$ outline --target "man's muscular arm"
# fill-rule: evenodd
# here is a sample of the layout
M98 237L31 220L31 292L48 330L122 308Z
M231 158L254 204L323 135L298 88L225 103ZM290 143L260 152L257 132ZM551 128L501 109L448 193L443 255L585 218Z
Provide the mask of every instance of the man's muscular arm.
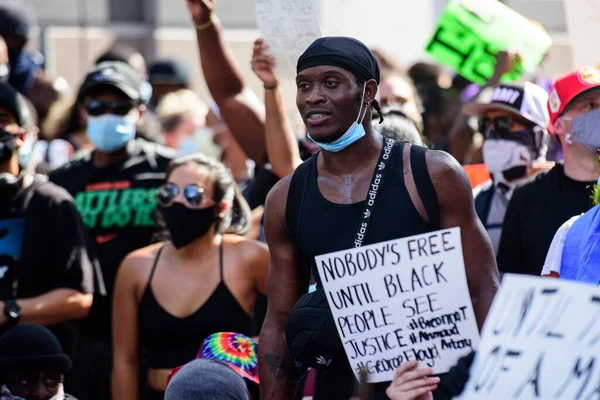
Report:
M463 169L453 157L446 153L437 151L427 151L427 165L429 173L436 191L440 209L440 224L442 229L456 227L460 227L466 274L471 297L479 328L481 328L498 287L498 271L491 242L475 211L471 187L468 179Z
M285 323L292 308L302 294L306 293L308 285L309 271L307 266L302 266L300 252L296 245L287 228L285 217L286 206L291 176L280 181L271 191L266 201L265 222L265 233L271 256L271 265L269 269L268 290L269 303L267 313L260 336L259 357L259 367L261 379L261 399L266 400L288 400L292 398L294 389L291 377L292 369L292 360L289 354L285 334Z

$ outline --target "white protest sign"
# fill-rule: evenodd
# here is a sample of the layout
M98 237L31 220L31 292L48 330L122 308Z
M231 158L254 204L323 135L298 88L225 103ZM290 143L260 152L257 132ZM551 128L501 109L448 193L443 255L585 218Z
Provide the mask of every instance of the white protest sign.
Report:
M598 399L600 394L600 287L555 279L513 275L505 275L500 289L495 298L483 328L482 340L470 373L470 379L461 399L507 400L512 399Z
M316 257L317 268L341 339L351 365L357 377L361 369L366 368L369 374L369 382L382 382L392 380L395 370L403 363L416 359L423 365L431 366L435 373L445 373L461 357L477 347L479 335L467 284L459 227L328 254Z
M285 78L295 78L297 61L299 57L309 46L315 40L322 35L319 27L316 0L257 0L256 8L257 22L260 33L270 48L269 53L276 58L276 70L279 76Z

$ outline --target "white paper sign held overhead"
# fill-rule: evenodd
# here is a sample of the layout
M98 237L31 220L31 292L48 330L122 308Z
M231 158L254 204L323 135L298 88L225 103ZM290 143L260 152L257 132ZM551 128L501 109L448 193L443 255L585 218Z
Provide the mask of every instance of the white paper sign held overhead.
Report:
M256 7L257 22L260 33L270 48L269 53L276 58L276 71L279 76L285 78L295 78L297 61L299 57L309 46L315 40L321 36L321 31L319 26L316 0L257 0Z

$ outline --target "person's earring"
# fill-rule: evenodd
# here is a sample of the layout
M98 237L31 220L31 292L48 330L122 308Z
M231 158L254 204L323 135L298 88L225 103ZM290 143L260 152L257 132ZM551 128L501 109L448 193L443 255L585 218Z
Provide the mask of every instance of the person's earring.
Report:
M572 135L573 134L569 133L567 134L566 134L565 138L565 142L570 145L573 143L572 140Z

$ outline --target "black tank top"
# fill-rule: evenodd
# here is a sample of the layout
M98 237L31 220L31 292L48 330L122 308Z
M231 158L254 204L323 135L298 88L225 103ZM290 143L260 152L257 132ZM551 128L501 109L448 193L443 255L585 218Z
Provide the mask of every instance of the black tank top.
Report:
M351 248L364 205L364 200L353 204L339 204L331 202L324 197L318 188L317 153L299 167L293 176L288 195L286 213L287 225L315 275L318 284L320 284L314 257L320 255ZM405 186L403 170L403 150L406 142L400 141L395 143L390 159L388 172L378 194L369 230L362 245L367 245L424 233L439 229L439 209L436 193L427 171L425 156L426 148L418 146L411 146L411 166L416 186L431 222L425 221L417 211Z
M197 354L204 339L214 333L221 332L234 332L248 335L250 328L250 318L224 283L223 276L223 243L220 247L220 281L216 289L201 307L188 317L182 318L175 317L164 309L157 301L152 291L151 284L163 247L157 253L148 283L139 306L139 326L142 342L148 355L149 367L153 369L172 369L183 365L196 358Z

